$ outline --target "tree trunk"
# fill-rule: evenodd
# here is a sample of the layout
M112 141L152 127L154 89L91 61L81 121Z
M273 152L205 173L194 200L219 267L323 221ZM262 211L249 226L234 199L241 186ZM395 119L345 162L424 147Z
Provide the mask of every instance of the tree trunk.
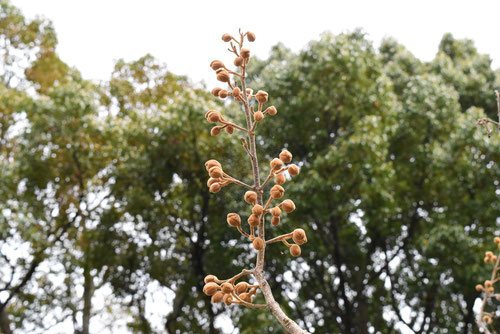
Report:
M7 312L6 311L6 307L5 307L1 309L0 310L0 332L3 334L13 334L13 332L11 328L10 320Z
M92 306L92 298L94 291L94 285L93 278L90 272L90 268L87 264L84 269L84 294L83 296L84 302L82 320L82 334L89 334L89 328L91 316Z

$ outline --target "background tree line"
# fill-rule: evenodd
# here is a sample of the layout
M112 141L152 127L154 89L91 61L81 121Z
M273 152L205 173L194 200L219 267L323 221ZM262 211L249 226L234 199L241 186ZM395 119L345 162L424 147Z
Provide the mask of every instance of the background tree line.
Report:
M57 38L52 23L42 19L29 20L4 0L0 4L0 331L4 333L45 333L62 321L72 324L75 333L87 334L91 323L104 314L111 327L114 319L125 319L130 333L155 333L155 329L146 310L147 289L153 284L173 294L172 309L162 312L162 333L220 333L215 321L225 313L242 333L279 333L280 327L264 312L237 309L227 310L213 306L201 292L203 277L209 272L224 276L253 261L251 249L237 242L239 235L225 226L225 213L239 205L235 198L209 194L203 163L214 156L221 157L227 170L245 170L238 136L221 136L209 141L209 128L202 117L208 108L218 108L221 103L187 78L168 72L167 67L149 54L133 62L118 61L108 81L97 83L85 80L76 69L65 64L56 53ZM473 286L488 275L481 256L499 229L499 136L486 137L474 124L481 116L497 117L493 88L500 88L500 72L492 69L489 56L478 53L471 40L459 40L446 33L433 60L423 63L393 39L385 39L377 50L361 30L338 35L326 33L297 53L278 43L267 59L251 61L252 86L268 91L280 113L273 121L262 126L261 151L278 153L284 144L301 163L302 173L290 190L298 208L284 225L304 225L310 240L301 258L291 261L278 247L269 249L267 269L279 301L298 322L314 333L399 333L403 328L414 333L476 333L473 308L478 295ZM108 290L105 305L95 301ZM240 110L231 110L233 119L243 116Z

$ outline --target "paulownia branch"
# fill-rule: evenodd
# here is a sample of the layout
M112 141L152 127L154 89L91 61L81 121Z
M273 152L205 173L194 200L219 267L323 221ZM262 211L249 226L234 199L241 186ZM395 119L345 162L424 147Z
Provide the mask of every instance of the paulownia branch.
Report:
M226 121L220 112L210 109L205 116L208 122L223 124L214 126L211 130L211 135L218 136L224 129L230 136L236 128L246 134L246 138L242 138L243 147L249 157L253 181L253 185L246 184L224 173L221 165L218 161L213 159L206 162L205 166L210 178L206 184L212 193L216 193L229 183L234 183L249 189L245 194L244 201L251 206L251 212L248 216L247 222L249 226L250 233L245 232L241 226L242 220L239 214L232 212L227 215L227 223L252 242L252 246L257 252L256 264L254 270L244 270L239 274L227 280L220 280L212 274L205 277L205 285L203 290L211 299L213 303L223 302L227 305L236 304L251 308L268 308L287 333L308 333L287 316L275 300L264 273L266 245L281 241L288 247L292 256L300 256L301 252L300 246L308 241L303 229L296 229L292 232L270 239L266 241L266 213L271 215L271 226L280 224L282 211L289 213L295 211L295 204L289 199L284 200L278 205L270 207L274 200L284 197L285 189L281 186L286 182L285 171L291 176L295 176L299 173L299 169L296 165L290 164L293 155L286 149L270 162L270 173L261 185L258 157L256 147L256 131L258 123L263 121L268 116L274 116L278 113L275 106L264 107L268 100L268 93L261 90L254 94L252 89L246 87L247 65L250 59L250 50L244 47L245 38L250 42L255 41L255 35L250 32L242 33L240 30L238 39L228 34L222 36L223 41L229 43L229 51L235 55L234 64L239 72L228 69L220 60L213 60L210 65L216 73L217 80L227 84L229 90L217 87L212 90L213 95L222 99L232 96L234 101L241 104L245 115L246 129L231 122ZM243 281L235 284L238 279L252 274L259 284L253 285ZM266 304L253 304L253 298L260 289ZM263 203L264 191L273 178L275 183L269 190L269 196L265 204ZM236 81L232 83L231 77L239 80L239 87ZM257 103L257 111L252 107ZM290 238L295 243L289 244Z

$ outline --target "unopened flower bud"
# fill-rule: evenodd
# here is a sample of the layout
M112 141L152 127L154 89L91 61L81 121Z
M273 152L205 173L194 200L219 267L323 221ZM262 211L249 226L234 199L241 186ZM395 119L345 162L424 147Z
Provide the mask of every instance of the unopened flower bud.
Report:
M271 106L267 108L266 108L264 112L265 113L270 114L268 115L273 116L277 114L277 110L275 106Z
M295 243L299 245L301 245L307 242L307 238L304 230L302 229L295 229L292 234L292 238Z
M241 225L241 217L236 213L228 213L227 216L227 222L230 226L235 227L237 227Z
M262 104L266 102L267 102L268 98L268 93L264 91L260 90L255 94L255 96L256 100L260 103Z
M224 68L224 65L222 61L218 60L215 60L210 63L210 67L215 71L221 68Z
M492 324L493 321L491 316L489 315L484 315L482 319L483 321L484 322L489 325Z
M220 134L222 127L220 126L214 126L211 130L210 132L211 136L216 136Z
M500 237L495 237L494 239L494 243L498 244L496 245L500 244Z
M229 72L225 70L221 70L223 71L219 71L216 76L217 80L221 81L222 82L229 82L230 78Z
M283 187L279 185L275 185L271 188L270 193L270 194L273 199L277 199L283 197L284 193L285 192Z
M279 154L279 158L285 163L290 163L292 160L292 154L288 150L284 150Z
M246 48L241 48L240 52L240 56L245 59L248 59L250 56L250 50Z
M251 214L247 220L248 224L253 227L257 227L259 225L260 221L259 217L253 214Z
M289 250L291 255L295 257L297 257L301 255L301 249L299 245L295 244L292 244Z
M225 294L230 294L234 289L233 285L230 283L226 282L221 285L221 291Z
M235 291L238 295L244 293L248 290L249 286L250 285L246 282L239 282L235 287Z
M290 213L294 211L296 208L296 207L293 201L289 199L285 199L281 204L281 206L286 213Z
M205 162L205 167L208 172L212 167L216 166L221 167L220 161L219 163L218 161L214 159L211 159Z
M207 275L204 279L204 283L206 284L211 282L215 282L217 279L218 278L214 275Z
M484 283L484 285L486 288L490 288L492 285L493 284L492 281L488 280L487 279Z
M280 169L283 165L283 164L282 160L278 159L279 158L275 158L271 160L270 164L271 170L275 171L276 170Z
M214 303L221 303L223 299L224 294L220 291L216 292L211 298L211 302Z
M208 295L206 296L211 296L215 294L219 289L220 288L218 284L214 282L209 282L204 285L203 290L204 294Z
M264 116L264 114L260 111L258 111L253 114L253 116L255 121L258 122L262 120L263 120Z
M254 248L258 251L262 250L264 247L264 242L262 238L258 237L256 237L253 241L252 243Z
M217 178L212 178L210 177L207 181L207 187L209 187L213 184L221 181L221 179Z
M221 90L223 89L219 87L216 87L212 89L211 94L216 97L220 96L218 95L220 91Z
M478 283L475 287L475 289L478 293L479 292L483 291L483 285L479 284Z
M250 303L252 302L252 295L248 293L245 292L238 295L238 297L244 301Z
M244 196L244 200L249 204L255 204L257 200L257 193L253 191L247 191Z
M271 224L274 226L280 225L279 224L281 219L280 216L273 216L271 220Z
M240 56L239 56L235 58L234 61L234 65L240 67L238 66L242 66L244 63L244 58Z
M230 305L232 303L233 299L233 297L229 294L225 294L223 297L223 301L226 305Z
M220 112L214 111L208 111L206 114L206 118L208 122L212 123L216 123L221 121L222 118Z
M299 174L300 170L298 166L294 164L293 164L289 166L288 167L288 171L291 176L295 176Z
M212 193L216 193L219 192L221 188L221 184L217 182L218 183L214 183L209 187L209 191Z
M249 42L254 42L256 38L255 34L252 32L247 32L246 35Z
M228 134L232 134L234 131L234 127L231 125L226 125L225 129Z
M253 92L254 91L250 88L246 88L246 92L247 96L248 97L252 96Z
M221 178L223 176L223 172L221 168L222 167L217 166L213 166L215 167L210 168L209 173L210 177L215 178Z
M281 214L282 213L280 208L276 206L276 207L271 208L270 211L270 212L272 216L280 216Z
M284 174L282 173L275 175L275 183L279 185L281 185L285 183L286 182L286 178Z
M264 208L259 204L255 204L252 209L252 213L258 216L262 215L262 214L264 210Z
M225 42L230 42L232 40L232 36L229 34L226 33L222 35L222 40Z
M235 87L232 92L233 96L235 99L240 97L241 93L241 89L239 87Z
M229 94L229 92L227 90L223 89L222 88L219 92L218 97L222 99L227 98L227 97Z

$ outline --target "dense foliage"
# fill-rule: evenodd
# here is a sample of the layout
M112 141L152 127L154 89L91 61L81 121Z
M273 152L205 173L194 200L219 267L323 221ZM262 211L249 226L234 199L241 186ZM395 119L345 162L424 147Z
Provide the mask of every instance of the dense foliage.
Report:
M201 291L203 278L210 271L226 276L251 262L237 241L241 236L226 227L225 213L238 209L240 194L212 196L208 191L203 163L214 155L231 171L247 170L246 160L233 158L241 151L238 137L220 136L209 142L209 128L202 120L207 107L221 103L183 77L173 74L149 54L133 62L118 61L109 80L101 85L88 81L58 58L56 51L57 39L51 23L40 19L30 21L6 1L0 1L0 276L0 332L34 333L73 328L75 333L95 332L123 324L133 333L219 333L221 319L227 311L242 334L281 332L272 318L257 310L224 309L211 304ZM391 38L383 41L378 51L361 31L337 35L325 34L296 54L278 43L267 59L250 63L253 84L268 91L281 116L262 126L262 151L279 153L284 142L302 165L301 181L290 188L298 209L287 224L305 228L310 241L302 258L292 261L277 248L269 248L267 268L271 282L282 295L276 297L294 319L313 333L397 333L404 329L414 333L479 333L474 324L475 284L488 274L480 259L499 229L500 136L486 137L474 122L484 116L497 117L493 90L499 86L500 74L492 69L489 56L478 53L471 41L444 36L434 60L424 63ZM151 318L151 297L155 290L167 295L171 308L153 308L160 320ZM244 117L236 109L232 118Z

